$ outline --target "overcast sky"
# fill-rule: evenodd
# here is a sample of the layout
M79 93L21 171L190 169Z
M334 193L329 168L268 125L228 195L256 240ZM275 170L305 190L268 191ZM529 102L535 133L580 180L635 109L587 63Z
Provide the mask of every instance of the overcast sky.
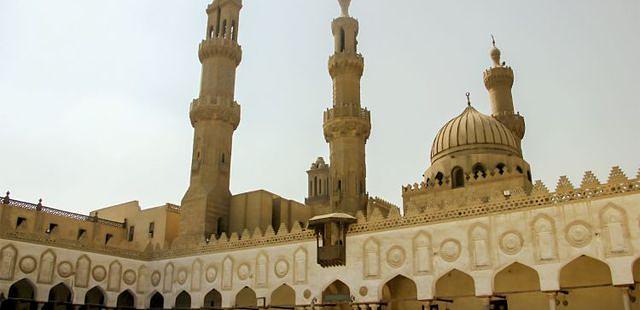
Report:
M516 79L513 91L516 108L526 119L527 129L523 152L535 175L553 189L560 175L568 175L577 186L585 170L593 170L604 182L612 165L621 165L629 177L635 176L640 166L638 134L640 130L640 0L433 1L429 0L353 0L351 14L360 20L359 47L366 61L362 87L363 105L372 110L372 134L367 146L368 192L401 205L401 185L416 182L428 166L430 145L439 128L466 107L465 91L470 91L475 108L489 114L488 97L482 81L482 71L489 66L490 33L495 35L507 63L514 68ZM11 190L13 198L35 202L41 197L46 205L83 213L113 204L139 199L144 208L180 201L188 185L193 130L188 119L189 102L199 94L200 70L196 49L206 30L206 1L128 0L93 1L62 0L0 0L0 190ZM331 83L326 64L332 49L330 21L340 13L336 0L245 0L238 31L245 56L238 72L236 98L242 106L242 121L234 137L231 189L233 194L261 188L303 202L306 194L306 171L317 156L329 156L322 132L322 112L331 105Z

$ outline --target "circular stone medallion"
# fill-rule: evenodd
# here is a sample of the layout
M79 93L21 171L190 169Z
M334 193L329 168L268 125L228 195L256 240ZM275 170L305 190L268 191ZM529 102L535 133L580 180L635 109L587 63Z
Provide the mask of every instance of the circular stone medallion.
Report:
M305 299L309 299L310 298L312 294L310 290L308 289L307 289L303 292L303 296Z
M160 282L161 278L161 276L160 272L156 270L151 275L151 282L153 286L157 286Z
M365 296L367 296L368 292L368 288L365 286L361 286L359 290L359 294L364 297Z
M123 280L125 284L130 285L134 284L136 280L136 272L130 269L128 270L126 270L123 275Z
M32 272L36 269L37 265L36 259L34 257L30 256L26 256L21 259L19 263L19 267L22 272L26 274L28 274Z
M387 262L390 266L394 268L398 268L402 266L404 262L406 257L405 252L403 248L399 246L393 246L387 253Z
M207 281L207 282L211 283L215 281L217 274L217 269L213 266L209 266L206 271L205 277Z
M59 263L57 271L59 275L64 278L71 276L73 273L73 267L71 263L67 261L66 261Z
M178 272L177 279L178 283L182 285L183 284L186 282L187 278L188 275L186 270L182 269Z
M579 247L579 248L587 246L591 241L592 237L591 228L586 224L581 222L572 223L568 228L566 232L566 236L569 243L575 247Z
M92 274L94 279L99 282L103 281L106 277L106 271L105 267L101 266L97 266L93 268Z
M240 265L237 273L240 280L245 280L249 277L250 273L250 268L248 264L244 263L245 264Z
M283 259L279 259L281 260L277 261L274 267L275 274L280 278L282 278L288 274L289 269L289 265L287 261Z
M512 255L517 254L522 248L523 242L523 238L518 232L514 231L510 231L503 234L500 244L501 249L505 254Z
M461 247L460 242L454 239L449 239L442 242L440 249L440 255L445 261L449 262L453 262L457 260L460 255L461 249Z

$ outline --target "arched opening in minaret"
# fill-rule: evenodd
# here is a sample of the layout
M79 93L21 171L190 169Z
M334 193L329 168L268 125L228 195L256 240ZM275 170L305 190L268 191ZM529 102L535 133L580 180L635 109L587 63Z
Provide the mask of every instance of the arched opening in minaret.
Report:
M118 295L117 300L117 308L124 309L135 309L135 300L133 294L128 290L126 290L122 292L122 293Z
M249 307L253 308L257 307L257 299L256 294L252 289L248 287L245 287L242 289L237 293L235 303L236 307Z
M221 18L221 9L222 8L218 7L216 15L216 25L215 36L218 37L219 37L220 28Z
M175 309L191 309L191 296L185 291L181 291L176 298L175 305Z
M65 310L71 307L72 301L72 294L70 289L63 283L59 283L51 288L49 292L48 300L48 304L45 305L44 309L53 310Z
M389 281L383 286L382 293L382 300L388 304L384 309L395 310L421 310L422 304L417 299L417 288L415 282L404 276L398 275Z
M290 307L293 308L296 303L295 297L295 293L294 289L289 286L285 284L283 284L271 293L271 297L270 306L276 306L286 308Z
M506 170L506 165L504 163L500 163L496 165L496 169L498 169L498 173L501 175L503 175Z
M521 174L525 173L524 172L522 167L518 166L517 165L516 170L517 172Z
M340 191L342 190L342 184L341 180L338 180L337 186L337 190Z
M226 39L227 37L227 20L224 20L222 23L222 32L221 36Z
M557 298L563 304L567 303L569 309L623 309L622 298L622 291L612 285L611 270L607 264L599 260L583 255L564 266L560 271L560 289L569 293L567 294L559 294Z
M509 307L515 309L544 309L548 304L548 298L545 293L540 291L540 280L537 272L532 268L516 262L506 267L497 273L494 278L494 292L496 295L505 296Z
M528 169L527 174L527 178L530 183L532 182L532 176L530 171Z
M344 28L340 28L339 47L339 52L344 52L345 48L345 41L346 41Z
M236 21L234 20L232 20L231 29L231 36L233 41L237 41L237 30Z
M220 308L222 305L222 294L215 289L213 289L207 293L204 298L204 305L203 305L205 309L210 308Z
M159 292L155 292L152 296L150 300L150 309L155 310L165 309L164 308L164 298Z
M442 172L438 172L435 177L436 182L438 185L442 185L444 180L444 174Z
M212 26L210 26L207 33L207 38L209 39L213 38L214 34L214 27Z
M435 299L442 300L437 302L441 308L446 308L447 303L443 300L452 300L455 307L455 309L482 309L482 300L476 297L475 296L475 286L474 279L469 275L456 269L453 269L439 278L435 285Z
M347 310L351 309L350 303L351 299L350 289L345 283L339 280L336 280L324 289L322 293L322 304L337 304L336 309L343 310Z
M9 289L8 298L9 299L1 303L1 309L11 310L15 309L24 310L36 310L38 307L34 300L35 296L35 286L27 279L23 279L13 284Z
M318 181L317 177L314 177L314 189L313 193L315 197L316 196L318 195Z
M480 163L476 163L472 168L472 171L474 179L483 178L487 177L486 176L486 170L484 166Z
M458 166L452 169L452 188L459 188L464 187L464 173L462 168Z
M95 286L88 291L85 295L84 303L85 303L86 310L97 310L101 309L101 307L105 305L105 295L103 290L99 286Z

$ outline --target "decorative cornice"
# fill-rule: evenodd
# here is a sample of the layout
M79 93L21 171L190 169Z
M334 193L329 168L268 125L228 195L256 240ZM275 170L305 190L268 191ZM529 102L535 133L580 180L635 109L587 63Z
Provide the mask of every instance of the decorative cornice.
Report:
M242 51L241 46L231 39L227 38L217 37L219 38L211 38L204 40L200 43L198 53L201 64L207 59L213 57L227 57L232 60L237 67L240 63L242 58Z
M240 121L241 111L240 105L236 102L229 98L219 97L214 98L209 96L196 99L191 103L190 110L190 118L193 127L198 121L214 120L226 122L233 126L234 130L238 127Z
M483 74L484 83L487 89L490 89L498 85L505 85L512 88L514 81L514 75L513 71L511 67L506 66L504 67L496 67L485 70Z
M333 78L340 74L348 73L355 74L358 76L362 76L364 69L364 57L360 54L341 52L343 53L336 53L330 57L328 65L330 75Z

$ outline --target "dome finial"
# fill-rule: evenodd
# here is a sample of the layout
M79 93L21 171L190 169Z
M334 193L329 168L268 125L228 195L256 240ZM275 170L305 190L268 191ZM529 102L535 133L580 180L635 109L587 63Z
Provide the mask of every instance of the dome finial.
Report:
M348 17L349 15L349 8L351 1L352 0L338 0L339 3L342 11L342 17Z
M467 102L468 106L471 106L470 96L470 92L466 92L466 94L465 94L467 98Z
M501 52L496 46L495 36L491 35L492 40L492 44L493 46L490 51L490 56L493 62L494 67L500 67L501 65L500 58L501 60Z

